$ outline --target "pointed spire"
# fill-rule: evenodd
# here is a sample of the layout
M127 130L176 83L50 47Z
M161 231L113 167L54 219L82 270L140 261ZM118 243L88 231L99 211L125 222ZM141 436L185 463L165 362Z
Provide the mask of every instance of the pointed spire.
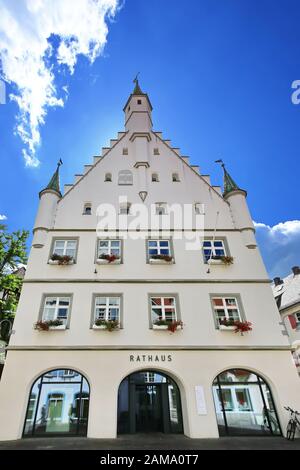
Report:
M142 95L144 94L141 89L139 85L138 78L139 73L138 73L133 81L134 84L135 82L135 87L133 93L131 94L136 95Z
M62 195L60 191L59 176L59 169L60 167L63 163L61 159L60 159L57 164L57 168L50 181L46 187L40 192L40 196L41 194L41 193L47 190L50 190L55 192L61 197Z
M224 176L224 180L223 197L225 197L230 193L234 191L242 191L246 193L246 192L237 185L226 169L225 166L224 162L220 159L214 162L216 163L220 163L223 169Z

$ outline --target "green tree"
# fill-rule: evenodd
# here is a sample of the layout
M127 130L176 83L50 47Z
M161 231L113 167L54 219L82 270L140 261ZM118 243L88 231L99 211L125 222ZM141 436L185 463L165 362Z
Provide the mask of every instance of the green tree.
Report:
M5 225L0 225L0 322L4 319L13 319L17 306L23 281L23 279L14 274L18 269L20 264L24 264L27 262L26 243L29 233L30 232L24 230L8 233ZM0 336L4 337L7 336L5 332L0 330ZM6 327L1 330L7 330L7 325Z

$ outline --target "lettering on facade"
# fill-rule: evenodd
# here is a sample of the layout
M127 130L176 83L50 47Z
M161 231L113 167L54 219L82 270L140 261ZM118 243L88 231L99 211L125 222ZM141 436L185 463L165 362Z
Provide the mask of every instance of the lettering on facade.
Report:
M151 362L155 363L160 362L172 362L172 357L171 355L159 354L153 354L147 355L149 354L143 355L135 355L131 354L129 357L130 362Z

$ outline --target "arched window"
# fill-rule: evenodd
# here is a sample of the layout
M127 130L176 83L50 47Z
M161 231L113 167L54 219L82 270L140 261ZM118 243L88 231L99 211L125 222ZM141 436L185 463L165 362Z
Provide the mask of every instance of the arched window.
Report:
M103 181L108 182L112 182L112 174L110 173L106 173L105 176L105 180Z
M118 184L121 185L132 185L133 183L133 176L131 171L129 170L121 170L120 172L119 170L118 180Z
M219 374L213 382L213 393L220 436L227 435L281 435L281 430L271 391L267 383L258 375L250 370L238 369L230 369Z
M32 387L28 404L24 429L24 436L28 437L37 436L65 435L86 435L87 431L89 402L89 385L87 381L79 372L68 369L60 369L47 372L37 379Z

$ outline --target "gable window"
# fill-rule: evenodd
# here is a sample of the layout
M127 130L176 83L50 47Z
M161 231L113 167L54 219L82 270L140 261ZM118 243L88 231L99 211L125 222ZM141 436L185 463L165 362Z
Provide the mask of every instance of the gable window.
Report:
M112 174L110 173L106 173L105 176L105 180L103 181L108 182L112 182Z
M237 299L236 297L213 297L212 300L215 318L217 326L221 325L220 324L220 320L227 319L225 320L242 321Z
M173 173L172 176L172 181L175 182L180 182L180 179L178 173Z
M204 240L203 245L203 253L205 261L206 262L210 259L214 257L219 257L226 256L226 252L223 240Z
M114 256L118 258L120 258L121 254L121 241L119 240L98 240L98 243L97 258L100 258L102 254L103 255Z
M156 209L156 215L166 215L167 213L167 204L165 203L156 203L155 207Z
M160 155L159 148L154 148L153 151L154 155Z
M137 102L138 105L141 105L142 104L142 100L138 99Z
M53 251L52 255L67 256L73 259L77 258L76 257L77 245L77 240L64 240L60 239L55 241L54 240Z
M83 215L91 215L92 211L92 207L91 203L86 203L85 205L84 203Z
M133 175L131 171L129 170L120 170L118 176L118 184L121 185L132 185L133 183Z
M128 155L128 148L123 148L123 155Z
M67 297L61 296L47 296L45 298L42 315L42 322L46 322L58 320L63 324L61 325L67 325L69 315L70 311L71 298L66 296Z
M129 215L130 213L131 203L121 203L120 206L120 214L123 215Z
M120 310L121 298L118 296L96 296L94 306L94 322L98 320L109 321L115 321L120 322Z
M169 296L150 296L151 310L151 317L152 325L160 321L174 322L178 320L178 317L176 305L176 298Z
M204 204L202 203L195 203L194 207L195 211L195 214L199 215L203 215L205 214L204 209Z
M158 174L157 173L153 173L152 176L152 182L159 182Z

